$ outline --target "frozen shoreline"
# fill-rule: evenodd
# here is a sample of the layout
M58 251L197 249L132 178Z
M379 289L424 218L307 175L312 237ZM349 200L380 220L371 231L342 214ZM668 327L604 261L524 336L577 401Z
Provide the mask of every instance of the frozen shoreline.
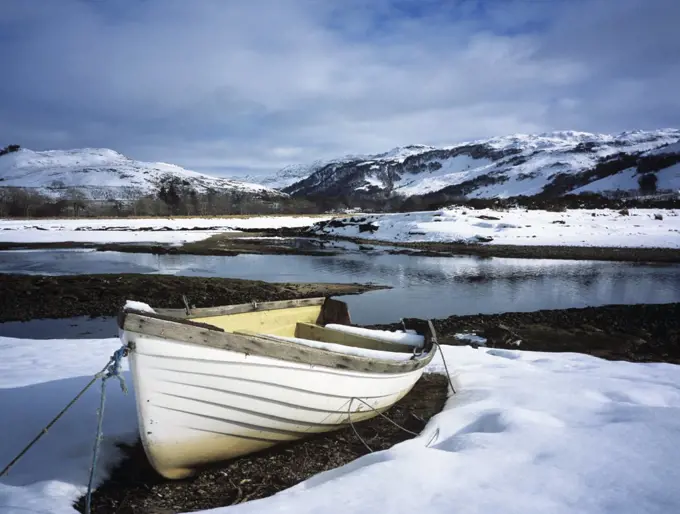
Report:
M351 218L316 223L312 228L313 234L397 243L440 243L521 246L553 246L631 248L680 248L680 211L672 209L630 209L627 215L612 209L582 209L557 212L538 210L513 209L501 210L456 207L437 211L426 211L409 213L357 215Z
M54 219L17 220L11 219L0 219L0 242L9 243L100 243L181 244L199 241L223 232L238 232L243 229L267 229L307 227L320 220L329 219L333 216L294 216L265 216L222 218L162 218Z
M523 513L570 512L600 513L612 508L621 513L668 512L680 509L680 492L675 486L679 477L673 465L680 457L680 367L669 364L643 364L609 361L574 353L546 353L463 347L444 347L447 362L453 373L458 393L450 397L443 411L434 417L418 437L360 458L340 468L324 472L272 497L211 511L254 513L278 511L372 513L379 507L398 514L422 510L433 513L468 512L505 512L508 505ZM7 426L0 444L0 462L8 461L103 364L120 343L117 339L91 340L26 340L0 337L0 407L9 419L17 419L21 411L22 422ZM72 503L85 492L98 395L94 387L0 483L0 502L6 514L19 514L28 509L73 514ZM98 485L122 456L114 444L136 440L133 391L125 396L114 386L109 387ZM442 362L438 355L427 371L442 372Z

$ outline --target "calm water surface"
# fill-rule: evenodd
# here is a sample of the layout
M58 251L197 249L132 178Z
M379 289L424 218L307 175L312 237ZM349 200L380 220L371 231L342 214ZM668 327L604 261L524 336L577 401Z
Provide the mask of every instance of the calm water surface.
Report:
M490 313L591 306L607 304L661 303L680 301L680 265L644 265L611 262L463 257L423 257L400 255L349 253L338 256L294 256L242 255L234 257L182 255L159 255L73 250L0 251L0 273L59 274L134 273L255 279L273 282L310 282L373 283L389 285L394 289L344 297L350 307L353 321L357 323L379 323L396 321L405 316L438 318L456 314ZM0 335L38 337L53 330L75 337L101 337L107 333L116 336L113 320L93 320L66 320L0 324Z

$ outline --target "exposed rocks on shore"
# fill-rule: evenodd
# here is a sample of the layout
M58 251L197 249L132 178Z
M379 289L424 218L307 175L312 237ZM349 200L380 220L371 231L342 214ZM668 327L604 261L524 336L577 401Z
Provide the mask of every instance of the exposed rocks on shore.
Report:
M218 305L293 299L321 296L354 294L382 288L378 286L357 284L321 284L271 283L260 281L220 278L185 277L147 274L47 276L0 274L0 322L11 321L24 321L37 318L62 318L80 316L115 316L127 299L145 302L157 307L170 308L183 308L182 295L186 295L192 305L198 307Z
M665 304L615 305L587 308L494 314L455 316L433 321L440 343L456 345L466 344L455 338L455 334L463 332L479 334L488 338L487 345L501 348L553 352L578 352L614 360L625 360L637 362L667 362L680 364L680 303ZM386 325L375 325L376 328L399 328L398 324ZM518 338L521 344L515 344Z

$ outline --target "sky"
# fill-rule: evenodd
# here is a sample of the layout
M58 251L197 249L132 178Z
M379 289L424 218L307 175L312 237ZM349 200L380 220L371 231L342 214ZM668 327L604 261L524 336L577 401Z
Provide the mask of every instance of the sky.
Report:
M448 145L486 137L565 130L601 132L679 127L680 123L680 38L677 24L680 19L680 0L45 0L2 0L0 15L0 146L15 143L34 150L109 147L135 159L175 163L194 170L227 176L266 175L288 165L352 154L379 153L404 144Z

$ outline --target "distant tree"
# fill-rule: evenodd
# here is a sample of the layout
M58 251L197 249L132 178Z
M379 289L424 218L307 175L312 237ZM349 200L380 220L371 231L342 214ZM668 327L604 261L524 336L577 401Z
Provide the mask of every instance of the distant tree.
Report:
M178 191L178 187L174 181L169 181L168 185L163 184L160 189L158 195L161 200L167 205L170 210L172 214L176 214L179 209L181 203L181 199L180 195Z
M652 194L656 192L657 188L657 176L653 173L645 173L638 178L638 182L640 189L641 193L646 194Z
M78 217L81 211L87 207L87 197L82 191L78 189L73 187L68 187L65 191L61 196L62 199L68 202L71 206L75 217Z
M12 144L0 149L0 156L19 151L21 147L19 146L21 145Z

